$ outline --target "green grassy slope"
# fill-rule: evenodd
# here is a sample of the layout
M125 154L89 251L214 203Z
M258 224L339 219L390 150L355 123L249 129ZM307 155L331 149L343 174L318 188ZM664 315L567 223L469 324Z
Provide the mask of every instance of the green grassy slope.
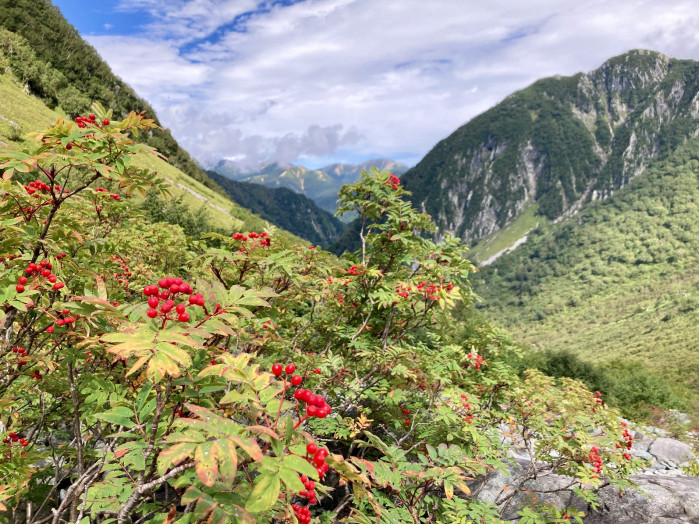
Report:
M258 230L267 226L266 222L246 209L234 203L224 196L190 177L165 161L149 156L142 156L137 159L137 164L155 171L161 176L172 182L171 192L174 199L184 195L183 201L192 211L206 214L201 218L206 219L225 230ZM13 122L24 132L46 128L64 115L50 109L38 98L25 93L12 75L0 74L0 146L12 148L21 146L25 139L13 140Z
M503 324L521 340L535 347L572 350L591 362L621 358L663 372L691 387L699 387L699 139L693 139L665 160L657 162L646 173L605 201L591 203L577 215L553 227L551 231L533 230L526 243L482 270L474 280L476 291L484 298L482 306L488 316Z
M132 111L144 111L158 123L157 116L148 103L137 95L134 90L113 73L92 46L83 40L75 28L64 18L59 9L48 0L0 0L0 69L9 68L31 92L37 95L51 108L61 107L63 112L73 116L87 112L93 101L98 101L112 110L119 119ZM223 192L206 175L197 163L178 144L166 128L143 136L144 140L167 156L173 165L194 179L216 191Z

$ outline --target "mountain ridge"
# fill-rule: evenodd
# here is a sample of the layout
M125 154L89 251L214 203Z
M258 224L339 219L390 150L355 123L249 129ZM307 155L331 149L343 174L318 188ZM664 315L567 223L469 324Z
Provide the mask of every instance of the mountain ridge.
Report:
M254 172L242 172L237 169L234 162L222 160L215 166L213 170L224 176L233 180L256 183L272 188L284 187L310 198L321 208L333 214L336 208L337 194L342 185L353 183L358 179L362 170L368 170L372 167L391 171L395 174L401 174L409 168L405 165L387 158L377 158L357 164L330 164L318 169L310 169L303 166L286 163L271 162L263 165Z
M436 145L420 162L401 177L402 182L413 194L410 200L433 216L441 234L450 232L472 243L495 232L511 223L532 204L538 203L538 214L551 220L576 211L590 200L606 197L640 174L654 158L670 152L699 130L699 62L674 59L653 51L633 50L610 59L592 72L541 79L526 88L511 94L498 104L472 119Z

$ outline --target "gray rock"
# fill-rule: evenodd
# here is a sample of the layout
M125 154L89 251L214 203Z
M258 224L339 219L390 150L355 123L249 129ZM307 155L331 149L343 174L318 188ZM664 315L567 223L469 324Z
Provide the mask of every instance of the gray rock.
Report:
M678 464L682 464L695 459L694 455L690 446L682 442L673 439L661 437L656 439L650 446L648 451L661 462L673 462Z
M646 524L684 523L699 524L699 477L667 477L644 475L631 476L645 495L636 490L628 490L620 499L618 490L609 485L598 491L600 506L597 511L588 510L584 520L585 524Z

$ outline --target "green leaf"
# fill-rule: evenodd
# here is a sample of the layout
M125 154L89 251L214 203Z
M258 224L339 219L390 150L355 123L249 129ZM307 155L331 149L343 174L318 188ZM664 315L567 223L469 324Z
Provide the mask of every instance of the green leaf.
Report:
M277 500L280 490L280 481L276 475L264 474L258 477L256 484L245 506L246 510L252 513L259 513L267 510L273 507Z
M282 461L282 467L289 468L299 473L315 480L318 480L318 473L314 466L313 466L299 455L286 455Z
M134 427L136 424L129 418L133 416L133 412L129 409L123 406L119 406L108 411L95 414L94 417L101 420L114 424L121 425L128 429Z

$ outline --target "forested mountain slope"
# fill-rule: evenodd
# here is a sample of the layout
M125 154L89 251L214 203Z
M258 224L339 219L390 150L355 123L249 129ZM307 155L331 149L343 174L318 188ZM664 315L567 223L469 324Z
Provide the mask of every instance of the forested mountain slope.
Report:
M697 337L699 322L699 139L692 139L667 158L652 165L647 172L604 201L588 204L579 214L549 228L534 229L526 242L511 253L504 255L474 278L475 289L483 298L482 307L490 318L496 319L522 340L536 347L572 350L591 361L619 358L641 363L673 375L692 387L699 386L699 341Z
M260 184L272 188L284 187L306 196L314 201L318 206L334 215L337 206L338 192L342 185L354 183L359 179L363 169L369 171L372 167L376 167L381 171L388 171L397 175L404 173L408 168L403 164L387 159L375 159L358 164L332 164L319 169L309 169L302 166L274 162L266 165L256 171L245 173L238 171L231 162L221 160L214 170L230 179Z
M208 172L209 176L236 202L246 208L252 210L263 218L292 233L315 243L327 246L339 237L345 229L345 225L328 212L318 207L312 200L285 187L270 188L254 183L231 180L215 172Z
M669 154L699 130L699 62L673 59L656 52L635 50L613 58L591 73L543 79L509 96L496 106L473 119L436 145L420 162L400 178L411 193L413 203L429 212L443 233L449 231L471 243L496 231L509 224L536 202L538 214L551 220L578 209L587 201L609 195L640 174L656 158Z

